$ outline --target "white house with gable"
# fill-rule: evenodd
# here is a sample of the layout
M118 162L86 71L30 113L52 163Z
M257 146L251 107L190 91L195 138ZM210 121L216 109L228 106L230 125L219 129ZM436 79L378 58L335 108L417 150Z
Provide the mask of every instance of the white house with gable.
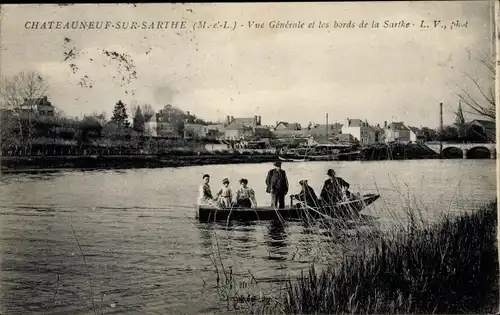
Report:
M370 145L376 143L375 130L369 125L367 121L363 121L360 119L350 119L348 117L342 127L342 134L350 134L359 141L360 145Z

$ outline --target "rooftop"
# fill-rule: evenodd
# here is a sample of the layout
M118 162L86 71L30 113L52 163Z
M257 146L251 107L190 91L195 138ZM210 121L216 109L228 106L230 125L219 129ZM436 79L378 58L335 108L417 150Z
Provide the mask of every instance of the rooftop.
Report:
M237 123L233 122L224 129L227 130L252 130L252 127L250 127L246 125L239 123Z
M298 123L289 123L284 121L280 121L279 123L278 121L275 127L279 127L277 126L281 125L285 126L287 130L299 130L301 129L301 125Z
M405 126L403 122L391 122L387 127L386 129L397 130L409 130L409 128Z

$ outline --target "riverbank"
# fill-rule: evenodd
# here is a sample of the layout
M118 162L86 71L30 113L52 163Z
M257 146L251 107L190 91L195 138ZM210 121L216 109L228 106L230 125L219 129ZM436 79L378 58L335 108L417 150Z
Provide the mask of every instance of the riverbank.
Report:
M47 172L65 169L80 169L84 170L103 169L155 168L192 166L218 164L269 163L276 160L278 156L271 154L239 154L237 155L207 155L173 156L149 155L102 155L66 156L38 156L4 157L1 158L2 173L33 172Z
M392 144L386 144L372 145L361 150L359 156L359 160L395 160L418 159L439 159L439 154L435 152L431 149L423 144L415 143L404 144L400 143L394 143Z
M297 280L290 280L281 299L281 305L286 313L466 313L494 313L498 311L499 294L498 290L499 280L497 237L497 202L495 201L474 213L461 216L457 218L446 217L436 225L417 229L410 228L408 232L382 236L369 254L361 249L359 255L344 258L339 267L318 271L312 266L307 274Z
M12 156L4 155L0 157L1 173L25 173L54 172L60 170L74 169L83 170L108 169L153 168L224 164L263 163L269 163L281 158L287 163L297 161L365 161L388 160L436 159L440 156L424 145L418 144L392 144L386 145L370 146L359 151L342 153L338 156L330 155L321 155L299 156L254 150L246 150L232 151L228 150L208 152L200 152L190 149L173 149L160 154L143 154L138 151L134 153L125 153L117 150L117 154L102 153L107 150L98 150L90 148L85 149L86 154L50 155L32 155ZM52 152L71 152L62 150Z

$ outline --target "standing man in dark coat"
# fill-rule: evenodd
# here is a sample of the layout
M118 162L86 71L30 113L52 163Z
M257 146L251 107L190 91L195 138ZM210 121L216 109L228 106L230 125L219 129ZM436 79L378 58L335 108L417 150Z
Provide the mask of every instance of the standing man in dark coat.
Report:
M281 163L282 162L278 161L274 163L275 168L270 170L267 175L266 182L266 192L271 194L271 205L275 208L283 209L285 206L285 196L288 192L289 186L287 176L285 171L281 169Z

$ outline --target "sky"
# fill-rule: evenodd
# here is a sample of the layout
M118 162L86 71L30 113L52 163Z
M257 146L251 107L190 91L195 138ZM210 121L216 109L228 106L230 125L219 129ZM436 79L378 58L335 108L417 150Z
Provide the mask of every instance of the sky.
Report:
M171 4L47 5L4 5L1 10L0 51L0 71L2 76L9 77L21 71L36 71L49 83L48 95L53 104L70 117L103 111L110 117L115 103L120 99L130 107L134 104L150 104L157 110L170 103L201 118L214 121L229 116L240 117L261 116L263 124L271 125L279 121L324 123L327 112L330 122L341 122L348 118L358 118L374 124L390 121L404 121L407 125L436 127L439 123L439 103L444 102L444 123L452 123L458 102L457 92L462 88L478 96L477 90L466 74L477 79L485 89L493 85L491 74L477 59L492 56L491 6L488 1L440 2L322 3ZM41 24L45 21L75 22L107 21L111 24L127 22L185 21L187 29L176 29L26 29L26 22ZM272 29L268 26L270 21L312 22L354 22L355 28ZM405 21L415 25L408 29L398 28L361 29L357 26L362 21ZM200 20L236 22L236 29L193 29L192 24ZM422 20L431 25L433 20L441 20L447 28L419 28ZM105 51L127 55L128 63L120 62L106 55ZM248 29L249 20L266 24L264 29ZM452 21L467 22L467 27L449 29ZM74 54L67 60L64 53L70 51Z

